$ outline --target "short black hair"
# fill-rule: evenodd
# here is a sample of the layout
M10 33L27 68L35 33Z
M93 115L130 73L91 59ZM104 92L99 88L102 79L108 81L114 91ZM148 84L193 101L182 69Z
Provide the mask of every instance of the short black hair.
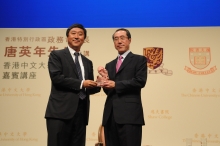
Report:
M77 23L72 25L67 29L66 34L67 38L69 34L69 31L73 28L79 28L83 30L84 32L84 40L87 36L87 31L82 24L79 24Z
M119 28L121 29L117 29L112 36L113 41L114 39L114 34L119 31L125 31L128 38L129 40L131 38L131 34L130 34L129 30L128 30L124 28Z

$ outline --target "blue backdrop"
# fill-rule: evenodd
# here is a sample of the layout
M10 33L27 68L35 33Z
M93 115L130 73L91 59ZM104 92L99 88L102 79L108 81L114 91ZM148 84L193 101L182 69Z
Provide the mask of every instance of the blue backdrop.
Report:
M84 24L85 27L90 28L107 28L130 27L187 27L210 26L220 26L220 0L93 0L78 1L72 0L40 0L36 1L30 0L7 0L1 1L0 12L0 28L66 28L76 22Z

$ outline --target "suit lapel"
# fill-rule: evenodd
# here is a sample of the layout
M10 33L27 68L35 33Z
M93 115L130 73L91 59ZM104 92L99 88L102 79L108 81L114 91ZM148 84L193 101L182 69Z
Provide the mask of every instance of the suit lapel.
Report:
M76 75L78 76L77 69L76 71L76 66L70 53L68 49L69 48L65 48L64 53L65 51L64 55L65 53L65 58L66 58L72 67Z
M129 53L128 54L124 60L123 61L117 73L119 73L122 69L123 71L124 67L126 67L129 63L129 61L130 63L133 57L133 53L131 52ZM117 61L116 62L117 64Z
M113 61L111 64L110 68L108 68L108 72L109 76L112 80L114 80L116 73L116 67L117 59L119 58L117 58L114 60Z

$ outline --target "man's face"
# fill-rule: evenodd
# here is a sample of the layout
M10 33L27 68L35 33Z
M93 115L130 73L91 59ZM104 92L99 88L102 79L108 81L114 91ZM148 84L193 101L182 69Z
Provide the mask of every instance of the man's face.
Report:
M69 32L68 38L67 36L69 46L75 50L75 48L78 52L80 48L84 42L84 31L80 28L72 28Z
M122 54L128 50L129 50L129 47L131 40L130 38L129 40L126 34L126 31L120 30L122 31L118 31L114 34L114 38L113 39L116 50L118 50L118 53L121 54Z

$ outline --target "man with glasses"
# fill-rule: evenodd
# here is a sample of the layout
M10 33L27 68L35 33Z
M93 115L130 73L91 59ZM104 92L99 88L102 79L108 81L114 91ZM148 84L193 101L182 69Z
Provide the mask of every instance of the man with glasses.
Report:
M104 110L103 117L102 125L104 126L104 130L106 146L141 146L142 132L142 126L145 124L144 121L143 111L141 99L141 89L145 86L147 78L147 62L146 57L140 55L134 54L130 51L131 36L130 32L126 29L121 28L121 29L116 30L112 37L115 47L118 52L117 58L106 64L105 68L108 72L109 80L105 81L102 87L107 96Z

